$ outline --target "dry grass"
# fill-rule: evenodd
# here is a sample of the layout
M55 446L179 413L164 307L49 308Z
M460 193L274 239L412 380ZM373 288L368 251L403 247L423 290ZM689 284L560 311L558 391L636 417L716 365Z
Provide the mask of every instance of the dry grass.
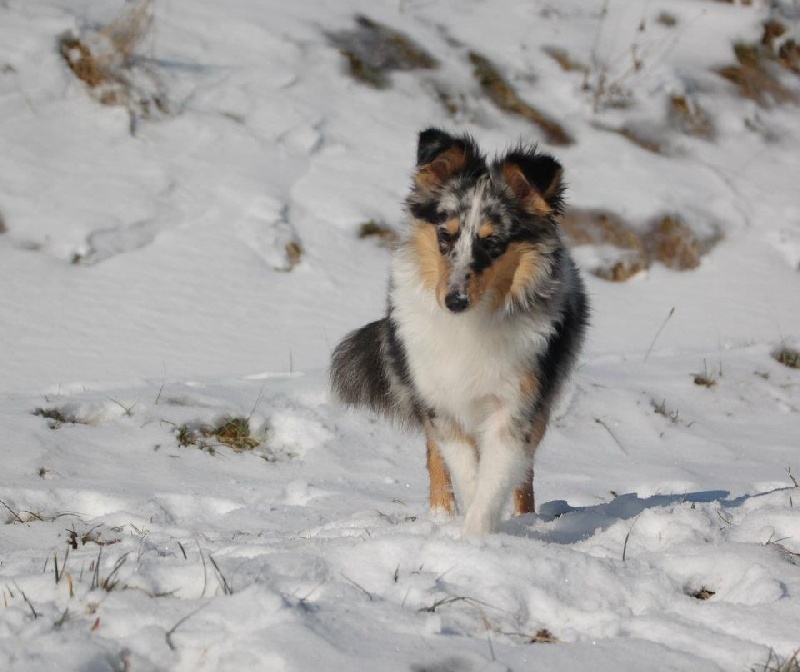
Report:
M672 127L686 134L706 139L713 139L715 132L714 126L710 116L692 99L684 95L673 95L668 98L667 111L668 121Z
M661 25L671 28L677 25L678 21L677 17L670 13L665 11L661 11L656 17L656 22Z
M502 76L494 64L487 58L473 51L468 54L473 67L473 75L480 85L482 90L496 107L505 112L517 115L531 122L541 130L547 142L554 145L569 145L575 142L563 126L520 98L514 89Z
M625 281L658 262L674 270L690 270L699 266L702 258L719 239L718 235L701 239L676 214L665 214L647 223L642 233L638 231L620 217L609 211L570 209L562 219L561 225L570 245L574 247L585 245L616 247L618 254L604 266L593 270L594 274L604 279L617 282Z
M794 40L790 39L785 41L779 48L777 58L778 62L781 66L794 73L800 75L800 46Z
M705 587L702 587L698 590L693 590L687 593L689 596L694 598L700 600L704 601L715 595L715 591L713 591Z
M737 64L723 67L716 70L717 74L735 85L740 95L757 103L764 108L776 104L798 101L797 94L784 86L774 71L784 63L791 69L792 65L792 54L785 50L782 58L774 52L775 28L766 28L760 44L740 42L734 44L733 49ZM795 47L794 53L795 59L797 55Z
M37 408L33 411L33 415L42 417L51 421L47 425L52 429L58 429L64 424L87 424L86 420L66 411L65 409L60 409L56 407L50 408Z
M800 672L800 661L798 657L800 650L794 652L789 658L781 659L774 651L770 650L769 656L764 664L757 665L751 668L751 672Z
M153 25L153 0L140 0L130 4L113 20L102 28L82 31L81 35L67 34L61 37L58 44L60 54L74 75L85 83L94 98L103 105L118 105L127 107L130 112L149 118L156 112L168 113L167 99L156 73L141 63L137 53L149 35Z
M560 640L547 629L546 628L542 628L533 635L530 639L530 643L558 643Z
M153 0L142 0L132 4L110 23L98 32L107 38L114 47L116 53L125 64L130 64L136 50L143 41L150 31L153 24Z
M296 241L290 241L285 244L284 250L286 257L287 265L285 269L281 269L279 270L292 271L300 262L304 252L302 245Z
M594 270L594 274L606 280L617 282L623 282L648 268L649 264L642 239L626 222L613 213L607 211L570 209L562 219L561 225L571 246L591 245L596 246L610 246L620 251L618 258L612 260L606 265Z
M707 370L706 364L704 359L704 369L703 373L698 373L692 374L694 384L702 387L710 388L716 385L717 379L710 375Z
M215 425L201 425L197 427L191 427L185 424L176 428L176 437L181 447L193 446L214 455L220 445L226 446L238 453L252 450L261 445L261 441L252 436L249 419L242 417L227 416Z
M772 353L773 358L778 362L789 368L796 369L800 369L800 351L794 348L784 345L782 345Z
M389 73L393 71L406 71L420 69L432 69L438 67L438 62L420 46L403 33L388 27L360 14L356 19L357 27L353 30L329 34L329 39L347 60L350 74L356 80L378 89L387 88L389 84Z
M657 261L670 268L677 270L690 270L698 267L702 256L706 251L703 244L692 231L689 227L684 224L678 216L669 214L656 219L652 227L644 236L645 248L650 259Z
M360 225L358 235L359 239L365 239L369 238L376 239L380 246L391 248L395 247L398 241L398 235L393 229L382 222L371 219Z
M544 53L556 61L563 71L568 72L577 72L585 75L589 73L589 68L585 64L573 59L565 49L555 46L545 46L543 49Z
M647 129L630 125L626 125L618 129L614 129L613 131L639 147L649 152L656 154L663 154L665 151L665 147L662 141L653 133Z
M7 516L5 520L5 524L28 524L34 522L52 522L63 517L76 517L75 513L66 512L55 514L46 514L40 511L15 509L4 501L0 499L0 509L5 510Z

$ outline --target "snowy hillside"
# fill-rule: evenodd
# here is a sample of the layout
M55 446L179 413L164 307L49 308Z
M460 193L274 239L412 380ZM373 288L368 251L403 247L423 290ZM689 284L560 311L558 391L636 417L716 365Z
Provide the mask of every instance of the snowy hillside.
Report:
M463 0L367 2L0 0L0 670L397 670L465 672L483 670L797 670L800 641L800 194L800 10L796 2ZM593 304L592 327L584 356L536 459L537 514L507 520L502 533L480 540L459 539L460 520L436 520L428 512L423 438L329 403L325 372L331 349L347 331L382 315L392 240L402 233L402 210L419 130L432 125L471 133L490 151L534 140L565 164L570 208L563 228L585 273Z

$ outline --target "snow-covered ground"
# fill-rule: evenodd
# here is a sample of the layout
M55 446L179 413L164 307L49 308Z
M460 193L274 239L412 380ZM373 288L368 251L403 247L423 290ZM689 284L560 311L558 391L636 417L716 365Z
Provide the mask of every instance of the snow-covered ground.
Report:
M0 670L436 670L751 670L790 659L800 644L800 373L773 359L776 348L800 343L800 114L793 103L758 105L713 71L735 63L734 42L759 43L764 20L777 17L797 40L800 13L795 2L731 4L700 0L632 2L496 0L295 2L155 0L154 20L129 69L141 90L164 94L167 111L134 120L125 107L100 105L62 60L57 41L68 32L84 38L117 17L124 4L105 0L0 0L0 523ZM680 272L657 265L621 284L586 274L593 302L592 328L584 357L537 457L537 514L509 520L502 533L480 540L459 540L459 520L433 520L427 511L423 440L366 414L341 411L328 401L325 370L331 349L345 332L381 315L390 251L357 233L368 219L400 227L418 130L430 125L472 132L485 147L499 150L520 138L539 141L566 166L571 206L612 211L641 231L652 218L675 212L699 235L720 237L697 270ZM437 69L394 72L386 89L354 81L331 37L354 29L358 13L409 35L440 62ZM576 142L549 147L536 125L493 108L472 76L471 50L491 59L522 98L561 123ZM238 453L199 432L232 417L247 418L258 447ZM710 138L684 134L667 113L669 96L682 96L712 121ZM661 145L661 153L649 152L612 129L633 129ZM589 71L564 71L546 52L557 46ZM608 249L581 247L575 253L589 271ZM800 93L798 76L772 62L786 91ZM440 102L442 91L458 102L454 117ZM302 250L294 268L287 242Z

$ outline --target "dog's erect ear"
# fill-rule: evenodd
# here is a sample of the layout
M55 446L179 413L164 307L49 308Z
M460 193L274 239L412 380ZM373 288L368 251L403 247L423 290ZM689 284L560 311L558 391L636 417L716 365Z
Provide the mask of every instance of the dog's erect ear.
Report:
M529 213L544 216L561 214L563 209L563 168L557 160L546 154L538 154L532 149L511 152L499 162L499 172L502 177L524 209Z
M441 130L434 128L428 128L419 134L417 153L417 168L430 163L439 155L452 147L456 140L453 136Z
M475 167L478 163L482 165L482 160L473 140L467 136L461 136L457 137L435 128L430 128L420 132L417 150L417 168L414 181L421 187L434 188L444 183L457 174Z

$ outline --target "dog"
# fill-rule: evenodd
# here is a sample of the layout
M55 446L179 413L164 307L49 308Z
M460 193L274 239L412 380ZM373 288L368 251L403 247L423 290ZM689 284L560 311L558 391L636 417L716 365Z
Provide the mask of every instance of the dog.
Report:
M413 185L406 201L408 230L392 259L386 316L348 334L332 353L330 381L334 398L346 405L365 406L407 426L422 427L426 436L431 510L453 514L456 510L453 483L464 518L462 536L483 535L497 530L512 490L516 514L534 512L533 456L545 433L552 408L579 355L588 324L589 304L583 280L562 240L557 219L563 212L563 170L557 159L523 144L488 163L472 137L430 128L419 134Z

